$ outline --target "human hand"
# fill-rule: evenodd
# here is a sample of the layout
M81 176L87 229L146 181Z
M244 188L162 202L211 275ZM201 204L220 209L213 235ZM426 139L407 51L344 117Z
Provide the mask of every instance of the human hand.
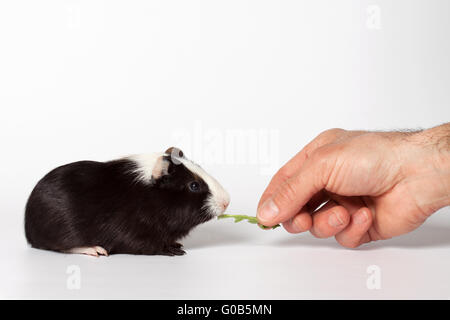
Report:
M394 237L411 231L417 228L434 212L450 203L450 124L445 124L438 127L418 132L374 132L333 129L321 133L277 172L263 194L259 203L257 216L259 223L269 226L282 222L285 229L292 234L309 231L318 238L334 237L343 246L353 248L367 242Z

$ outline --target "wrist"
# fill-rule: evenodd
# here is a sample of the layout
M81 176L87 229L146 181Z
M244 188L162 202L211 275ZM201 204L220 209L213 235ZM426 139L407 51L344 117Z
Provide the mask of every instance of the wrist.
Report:
M409 133L405 133L401 147L402 163L402 176L412 196L416 201L417 206L424 214L429 215L441 208L450 205L450 123L418 132Z
M444 178L446 172L448 175L450 168L450 123L449 123L415 133L417 143L421 148L422 158L426 160L430 169L439 174L443 174L442 178Z

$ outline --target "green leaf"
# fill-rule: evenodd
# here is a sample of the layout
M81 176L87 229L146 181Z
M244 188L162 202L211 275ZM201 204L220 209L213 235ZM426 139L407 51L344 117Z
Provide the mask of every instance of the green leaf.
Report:
M253 224L257 224L260 228L265 230L270 229L274 229L280 226L279 224L276 225L272 227L269 227L258 224L258 223L257 218L255 217L244 215L236 215L225 214L218 216L218 219L229 218L234 218L235 222L236 223L245 220L250 223Z

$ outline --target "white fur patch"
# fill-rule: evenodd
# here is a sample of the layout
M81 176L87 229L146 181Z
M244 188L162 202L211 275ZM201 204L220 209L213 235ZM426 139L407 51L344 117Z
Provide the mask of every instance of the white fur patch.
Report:
M137 164L137 168L133 171L138 174L138 179L144 182L150 182L152 178L156 179L167 173L168 166L168 162L164 161L162 157L167 154L159 152L161 153L155 153L134 155L127 157L129 160L133 161Z
M84 254L98 257L99 255L108 256L108 253L103 247L99 246L96 246L92 247L81 247L73 248L64 252L68 253L79 254Z

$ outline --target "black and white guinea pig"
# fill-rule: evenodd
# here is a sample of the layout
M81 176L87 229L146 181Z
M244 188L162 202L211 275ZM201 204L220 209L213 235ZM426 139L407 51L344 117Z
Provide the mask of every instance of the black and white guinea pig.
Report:
M186 253L177 241L188 234L194 227L223 213L229 204L229 195L217 181L196 164L186 158L180 150L172 147L163 153L131 156L107 162L81 161L61 166L48 173L37 183L28 200L25 212L25 232L27 240L32 247L69 253L79 253L97 256L112 254L181 255Z

